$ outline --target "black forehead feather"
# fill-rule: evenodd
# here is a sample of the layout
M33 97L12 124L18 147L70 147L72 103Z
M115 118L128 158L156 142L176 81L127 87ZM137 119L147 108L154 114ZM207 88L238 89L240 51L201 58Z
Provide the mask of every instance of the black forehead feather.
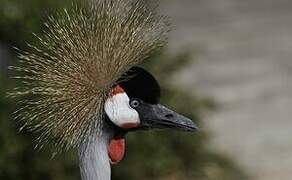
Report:
M125 75L124 77L128 78L126 79L122 79L119 85L123 88L130 98L138 98L148 103L155 104L159 103L160 95L160 87L157 81L149 72L144 69L140 67L132 67Z

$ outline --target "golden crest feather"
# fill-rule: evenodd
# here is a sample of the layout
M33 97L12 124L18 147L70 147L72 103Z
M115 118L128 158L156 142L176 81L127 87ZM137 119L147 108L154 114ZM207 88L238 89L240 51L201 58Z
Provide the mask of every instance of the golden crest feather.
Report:
M79 146L90 141L92 136L99 133L102 127L104 101L113 85L117 84L118 79L133 66L138 64L146 58L155 50L164 45L169 29L167 18L158 15L148 8L141 1L119 0L104 0L99 2L95 1L90 1L63 11L56 17L51 17L45 24L46 28L42 37L37 36L40 46L30 46L30 52L19 51L19 64L10 68L18 73L16 78L21 80L21 84L9 95L21 98L21 107L17 110L15 119L23 121L26 128L39 132L38 144L42 146L53 140L56 146L61 150Z

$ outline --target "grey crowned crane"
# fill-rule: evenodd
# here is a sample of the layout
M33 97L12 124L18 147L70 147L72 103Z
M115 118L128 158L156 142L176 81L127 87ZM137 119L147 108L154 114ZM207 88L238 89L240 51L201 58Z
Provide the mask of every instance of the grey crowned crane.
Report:
M87 0L72 6L69 10L65 10L54 17L49 17L45 25L46 29L41 37L36 35L38 46L29 45L30 51L17 50L19 54L19 64L9 68L19 74L14 77L21 80L20 84L9 96L18 97L20 106L16 113L15 119L22 122L25 128L37 133L37 147L45 148L47 144L53 144L57 152L63 151L73 148L77 150L80 161L81 176L83 180L110 180L111 164L116 164L123 159L125 151L125 136L128 132L156 128L162 129L166 128L190 131L196 131L196 125L187 118L159 104L160 90L158 83L152 75L144 69L137 66L153 52L163 46L166 41L169 25L166 17L157 15L140 0Z
M105 124L103 128L103 134L99 140L99 141L94 142L86 149L85 154L81 148L82 155L80 153L80 163L82 178L84 180L110 180L110 164L116 164L123 158L125 151L125 135L129 132L156 128L163 129L170 129L188 131L196 131L197 128L193 122L189 119L159 104L160 93L160 89L159 85L152 75L144 69L137 67L132 67L127 75L134 76L127 81L124 81L115 86L112 90L108 99L106 100L104 108L106 116L105 117Z

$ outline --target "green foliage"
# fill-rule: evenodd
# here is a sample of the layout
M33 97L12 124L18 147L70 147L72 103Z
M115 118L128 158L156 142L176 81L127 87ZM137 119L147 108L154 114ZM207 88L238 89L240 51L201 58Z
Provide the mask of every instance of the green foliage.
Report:
M201 111L214 108L214 104L210 100L197 97L190 97L189 94L170 84L171 78L176 72L188 64L190 57L188 53L181 53L175 57L171 57L165 54L158 54L147 61L145 67L153 73L159 80L162 86L162 103L175 110L193 119L200 127L200 132L192 134L190 133L163 131L131 133L127 136L127 153L124 161L117 166L113 166L113 179L120 180L146 180L150 179L167 180L182 180L186 179L215 180L237 180L246 179L246 177L238 167L229 160L223 156L209 151L205 147L208 137L201 119ZM77 158L74 152L58 155L51 160L51 151L39 151L34 149L34 144L33 140L35 135L28 132L19 132L18 130L20 125L13 121L11 116L17 102L4 97L9 88L14 86L12 82L6 80L6 75L0 72L0 179L11 180L41 180L51 179L55 180L76 179L80 179ZM44 1L36 0L0 0L0 43L5 44L9 47L16 46L21 48L25 47L25 43L33 41L32 31L39 34L47 16L56 10L66 6L71 0L65 0L61 1L57 0Z
M0 0L0 22L1 26L0 31L0 37L1 41L6 43L12 46L23 47L28 42L32 42L33 38L31 34L32 32L36 33L40 33L43 26L43 22L45 22L48 16L58 9L63 8L67 6L73 1L71 0L64 0L60 1L56 0L44 0L46 1L38 0Z
M15 106L17 102L11 101L6 97L6 92L12 87L4 78L0 76L1 89L0 90L0 179L11 180L41 180L52 179L56 180L71 179L79 179L79 175L76 156L71 152L67 154L60 155L53 159L50 159L52 155L50 151L39 151L34 149L35 144L33 141L35 135L28 132L18 132L19 126L11 117Z

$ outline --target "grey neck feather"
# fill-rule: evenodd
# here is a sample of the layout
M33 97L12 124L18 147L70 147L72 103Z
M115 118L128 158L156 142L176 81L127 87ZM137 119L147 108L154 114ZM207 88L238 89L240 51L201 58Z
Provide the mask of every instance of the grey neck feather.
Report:
M82 147L79 150L80 167L81 175L82 180L110 180L111 178L111 172L110 161L108 155L108 145L111 134L109 131L103 131L101 136L99 136L97 140L91 143L87 147Z

